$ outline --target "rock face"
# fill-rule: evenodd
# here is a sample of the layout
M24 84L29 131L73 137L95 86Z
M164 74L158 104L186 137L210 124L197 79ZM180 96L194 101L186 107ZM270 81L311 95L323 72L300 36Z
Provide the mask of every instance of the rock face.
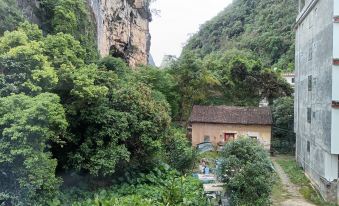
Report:
M139 64L147 64L149 55L150 45L149 23L151 20L151 14L149 8L149 0L86 0L94 21L96 22L97 38L98 49L102 57L110 55L122 58L128 62L130 66L134 67ZM31 21L40 25L41 27L41 19L39 19L35 13L39 8L39 0L16 0L19 8L21 9L25 17Z
M147 0L87 0L89 5L92 10L97 26L97 36L98 48L101 56L106 56L111 55L125 59L132 67L141 64L147 64L150 47L149 23L151 20L151 14L148 5Z

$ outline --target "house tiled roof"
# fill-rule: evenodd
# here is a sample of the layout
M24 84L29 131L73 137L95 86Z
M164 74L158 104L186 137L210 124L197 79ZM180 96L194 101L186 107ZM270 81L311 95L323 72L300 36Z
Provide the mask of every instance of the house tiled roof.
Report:
M193 108L190 119L190 123L217 123L232 124L255 125L272 125L272 118L271 111L269 107L241 107L219 106L201 106L195 105Z

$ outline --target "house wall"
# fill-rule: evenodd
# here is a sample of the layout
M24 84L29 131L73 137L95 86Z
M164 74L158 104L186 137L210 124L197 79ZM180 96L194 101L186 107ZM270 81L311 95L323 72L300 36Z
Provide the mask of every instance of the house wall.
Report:
M325 199L334 201L338 201L336 196L337 184L335 181L338 177L338 155L330 151L339 145L334 144L332 134L332 120L333 116L331 102L332 102L333 48L333 20L334 0L308 0L297 18L296 33L296 53L295 60L296 70L295 99L295 130L297 139L296 144L296 158L299 164L304 168L305 172L310 178L313 183L319 190ZM311 122L308 122L308 108L311 108L310 116ZM309 91L309 77L311 80L311 91Z
M192 123L192 146L195 146L200 143L204 142L204 137L209 136L212 143L216 145L220 142L224 142L224 133L236 133L235 139L239 138L239 136L249 135L250 136L257 136L259 141L263 144L266 149L270 150L271 140L271 126L259 125L249 125L227 124L221 124L199 123Z
M283 75L283 77L293 88L295 84L295 82L294 84L295 78L295 76L293 75Z

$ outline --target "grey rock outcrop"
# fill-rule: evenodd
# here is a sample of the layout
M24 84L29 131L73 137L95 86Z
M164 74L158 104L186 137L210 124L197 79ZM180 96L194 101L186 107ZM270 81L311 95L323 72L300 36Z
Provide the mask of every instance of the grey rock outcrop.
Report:
M143 0L88 0L88 2L95 18L97 27L97 38L98 46L101 56L106 56L110 54L116 57L120 57L126 60L131 66L135 66L139 64L147 64L150 47L149 23L151 20L151 14L149 10L147 1Z
M97 42L99 52L102 57L110 55L122 58L128 62L130 66L134 67L139 64L147 64L149 55L150 43L149 23L151 20L151 13L150 13L148 0L87 0L88 7L96 24ZM40 25L44 29L42 24L43 20L36 14L39 10L39 0L16 0L18 5L25 17L31 21Z

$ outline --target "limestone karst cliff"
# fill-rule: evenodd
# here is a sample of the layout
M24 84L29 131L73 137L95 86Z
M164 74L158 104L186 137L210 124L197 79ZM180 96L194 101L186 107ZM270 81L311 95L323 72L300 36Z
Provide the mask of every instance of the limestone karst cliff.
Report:
M151 19L151 15L149 10L147 1L143 0L88 0L90 6L96 19L97 31L97 38L98 46L101 56L106 56L110 53L114 56L123 58L127 60L132 67L138 64L147 64L150 45L149 22Z
M147 64L149 55L150 45L149 23L151 20L151 13L150 13L148 0L85 0L92 20L95 24L96 28L96 40L99 52L102 57L110 55L122 58L128 62L133 67L139 64ZM16 0L17 3L24 16L31 21L40 25L44 30L44 16L40 14L43 13L40 3L40 0Z

